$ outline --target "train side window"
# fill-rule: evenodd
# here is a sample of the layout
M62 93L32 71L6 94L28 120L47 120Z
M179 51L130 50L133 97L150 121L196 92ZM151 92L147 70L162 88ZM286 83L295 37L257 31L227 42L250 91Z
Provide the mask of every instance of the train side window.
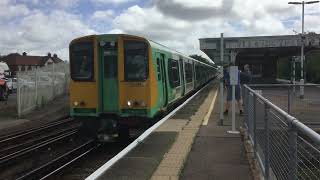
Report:
M148 77L148 48L149 48L147 43L143 41L129 40L125 40L124 43L124 75L125 81L145 81Z
M186 81L189 82L187 83L192 82L192 64L188 62L186 62L185 67L186 77Z
M157 68L158 80L161 80L161 73L160 64L160 60L158 57L156 61L157 61Z
M169 81L172 88L176 87L180 85L179 70L178 62L177 60L169 59Z

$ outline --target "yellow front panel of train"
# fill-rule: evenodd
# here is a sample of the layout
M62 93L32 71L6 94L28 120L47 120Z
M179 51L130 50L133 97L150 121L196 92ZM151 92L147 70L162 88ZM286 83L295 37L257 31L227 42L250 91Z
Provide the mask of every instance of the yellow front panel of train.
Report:
M71 111L75 113L79 110L82 110L77 113L87 112L86 109L95 110L89 112L96 113L98 108L98 75L97 47L96 43L97 44L95 36L89 36L80 38L73 41L70 46L70 54L71 68L72 80L70 83L70 103Z
M70 85L70 102L71 107L76 108L97 108L98 101L97 100L97 94L98 96L97 89L97 84L94 82L83 82L81 83L72 81Z
M119 86L120 94L120 109L149 109L151 104L150 99L150 79L148 70L139 74L137 73L138 77L142 73L146 73L147 78L145 80L139 79L141 76L136 81L134 76L130 76L130 69L127 68L132 66L132 72L137 71L134 64L130 66L126 65L125 54L126 54L125 49L126 43L130 46L130 43L135 43L137 44L132 44L131 48L133 48L144 45L141 43L145 43L147 45L144 39L125 37L119 39L119 43L121 48L119 50L120 54L119 63L119 76L120 88ZM146 63L149 67L149 58L147 55ZM135 61L133 57L130 62L128 59L128 63ZM145 45L146 51L148 51L148 47ZM141 55L135 55L136 57Z

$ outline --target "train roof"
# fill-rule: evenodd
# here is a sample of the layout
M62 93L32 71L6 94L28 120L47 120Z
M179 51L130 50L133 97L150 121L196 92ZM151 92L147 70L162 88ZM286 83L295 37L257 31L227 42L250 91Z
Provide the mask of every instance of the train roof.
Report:
M199 63L211 66L214 66L214 63L212 62L202 62L196 59L190 57L181 53L166 46L154 41L150 39L145 38L145 37L133 35L127 34L99 34L97 35L90 35L74 39L71 43L74 41L78 40L82 38L89 38L95 36L125 36L129 37L145 39L147 41L148 41L151 46L151 47L166 51L184 58L191 59L194 61L199 62Z
M150 44L152 47L166 51L170 52L184 58L191 59L194 61L196 61L202 64L210 65L212 66L215 64L213 63L208 63L202 62L198 60L183 54L166 46L163 45L152 40L145 38Z

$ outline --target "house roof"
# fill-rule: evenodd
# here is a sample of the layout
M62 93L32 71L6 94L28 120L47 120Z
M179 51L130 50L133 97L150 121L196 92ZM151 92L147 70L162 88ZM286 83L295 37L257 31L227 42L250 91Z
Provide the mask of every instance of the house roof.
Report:
M51 58L54 63L64 62L60 59L60 58L55 55L53 56L51 56L51 54L46 55L48 56L31 56L24 54L25 55L21 55L17 53L13 53L3 57L2 58L1 60L6 62L9 65L16 65L35 66L42 66Z

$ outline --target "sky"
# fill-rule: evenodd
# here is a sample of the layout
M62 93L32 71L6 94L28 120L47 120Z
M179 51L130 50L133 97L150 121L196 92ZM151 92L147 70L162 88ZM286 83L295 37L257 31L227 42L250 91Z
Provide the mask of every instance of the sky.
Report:
M266 0L153 0L0 0L0 55L16 52L20 53L26 52L30 55L45 55L49 52L55 53L64 60L68 60L68 45L71 40L81 36L93 34L122 33L137 35L148 38L188 55L193 54L205 55L199 49L199 38L219 37L222 32L227 36L286 35L301 32L301 5L289 5L287 0L280 0L274 1ZM319 33L320 3L305 6L305 31Z

